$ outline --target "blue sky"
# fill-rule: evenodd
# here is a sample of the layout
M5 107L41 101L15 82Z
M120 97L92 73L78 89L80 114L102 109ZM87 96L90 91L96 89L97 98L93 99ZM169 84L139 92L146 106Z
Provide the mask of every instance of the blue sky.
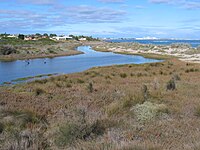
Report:
M43 33L69 34L84 35L91 35L97 37L146 37L146 36L162 38L171 38L194 39L200 39L200 0L8 0L0 0L0 32L29 34L38 32Z

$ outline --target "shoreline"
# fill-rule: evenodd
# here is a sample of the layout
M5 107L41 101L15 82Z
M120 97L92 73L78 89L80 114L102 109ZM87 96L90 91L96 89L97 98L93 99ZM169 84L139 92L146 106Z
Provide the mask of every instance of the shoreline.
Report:
M148 44L138 44L137 42L136 46L138 46L138 45L146 49L143 50L134 48L135 44L133 43L106 43L106 44L99 46L93 46L92 48L97 51L108 52L112 52L122 54L133 55L137 55L142 56L146 58L157 59L162 59L166 60L175 58L182 61L186 62L195 63L200 63L200 52L198 52L198 50L194 48L173 48L169 47L172 45L164 46L150 45L151 46L158 48L156 49L151 49ZM131 44L133 44L133 46L133 47L131 47ZM127 47L129 48L126 48ZM169 49L166 49L167 48Z
M59 54L50 55L38 56L29 56L21 58L19 57L13 58L15 57L11 58L13 57L9 58L1 58L0 56L0 61L5 62L10 62L20 60L36 59L48 58L52 58L64 56L70 56L82 54L84 53L77 50L73 50L73 52L72 53L68 53L67 51L67 53Z
M76 49L77 47L82 45L82 43L70 43L71 45L68 46L67 44L70 44L66 42L62 42L64 43L58 43L57 45L53 45L55 46L59 49L52 52L54 53L49 53L47 54L46 52L38 53L37 55L37 53L33 55L29 54L20 54L4 55L0 55L0 61L3 62L8 62L20 60L34 59L47 58L51 58L65 56L69 56L82 54L84 54ZM60 47L61 45L62 49L60 51ZM33 45L33 47L37 47L35 46ZM42 46L41 50L43 48ZM40 51L39 49L38 51ZM45 45L44 46L45 48Z
M194 63L200 63L200 53L189 54L190 52L188 48L187 49L177 48L171 49L173 48L169 48L169 51L165 50L168 47L170 47L170 45L164 46L162 45L160 50L148 48L149 44L141 44L137 43L137 45L145 47L146 45L147 49L143 50L135 50L132 48L128 47L128 45L133 44L134 46L134 43L111 43L103 41L84 41L86 42L72 43L75 46L70 47L68 51L64 52L63 51L59 53L57 50L58 54L41 54L30 56L14 56L16 55L8 56L4 56L0 55L0 61L5 62L20 60L32 59L43 58L51 58L63 56L69 56L83 54L83 53L75 49L79 46L84 46L88 45L92 47L95 51L107 52L111 52L121 54L132 55L136 55L141 56L145 58L155 59L162 60L160 59L166 60L174 58L178 59L185 62ZM159 47L158 45L150 45L156 47L160 48ZM59 43L62 47L65 43ZM191 48L191 52L195 50L194 48Z

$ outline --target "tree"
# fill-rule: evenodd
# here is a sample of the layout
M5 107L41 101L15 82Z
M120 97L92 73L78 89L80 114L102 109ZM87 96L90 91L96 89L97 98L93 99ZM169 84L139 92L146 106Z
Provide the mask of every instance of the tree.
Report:
M48 34L46 33L44 33L43 36L47 36L48 38Z
M39 33L34 34L37 36L41 36L41 34Z
M24 36L25 37L23 34L19 34L18 37L19 39L24 40Z
M58 35L55 34L50 34L50 37L54 37Z

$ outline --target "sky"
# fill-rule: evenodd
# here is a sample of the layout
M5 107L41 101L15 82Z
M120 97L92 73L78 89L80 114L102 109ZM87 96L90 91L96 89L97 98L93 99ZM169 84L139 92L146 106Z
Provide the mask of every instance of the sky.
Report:
M196 39L200 39L200 0L0 0L0 33L5 33L16 34L21 33L25 34L42 33L52 33L70 35L68 34L81 35L86 35L96 37L127 38L151 37L164 38Z

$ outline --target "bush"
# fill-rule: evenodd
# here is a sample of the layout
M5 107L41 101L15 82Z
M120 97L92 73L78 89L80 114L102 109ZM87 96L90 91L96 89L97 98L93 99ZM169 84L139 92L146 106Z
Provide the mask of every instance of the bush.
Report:
M40 88L36 88L35 91L36 96L40 95L46 92L44 90Z
M89 92L92 93L94 89L93 88L93 84L90 82L88 86L89 87L87 87Z
M78 127L74 124L65 124L65 125L59 128L59 136L56 140L55 143L59 146L65 146L69 144L73 144L71 143L76 140L78 133Z
M8 45L0 47L0 55L9 55L17 52L15 48L14 47L10 45Z
M164 113L168 113L168 111L167 107L163 104L156 104L149 102L145 102L142 104L138 104L133 108L134 112L135 115L138 121L149 121L160 115Z
M170 79L172 80L168 81L166 86L167 90L172 90L172 91L176 89L176 84L174 79Z
M174 76L173 74L173 79L177 81L180 81L181 79L179 75L175 74Z
M195 115L198 117L200 117L200 106L199 106L197 107L196 107L195 111Z
M77 78L77 83L81 83L80 84L84 83L84 80L78 79Z
M85 123L68 123L64 125L59 128L59 134L56 140L55 141L56 145L60 146L58 147L63 147L71 145L77 140L79 139L81 140L85 140L90 137L95 136L102 135L104 133L106 126L99 121L98 120L93 123L89 124Z
M27 111L2 111L4 112L0 112L5 116L9 116L13 118L14 119L10 122L10 126L17 127L21 128L22 129L26 127L28 125L26 124L32 123L30 124L35 124L39 123L41 118L34 113L35 112ZM0 127L1 129L1 125L0 123ZM7 126L4 127L7 128Z
M4 124L0 122L0 135L4 130Z
M187 73L192 72L198 72L200 70L192 68L191 68L184 71Z
M127 74L125 73L121 73L120 76L122 78L126 78L127 76Z

